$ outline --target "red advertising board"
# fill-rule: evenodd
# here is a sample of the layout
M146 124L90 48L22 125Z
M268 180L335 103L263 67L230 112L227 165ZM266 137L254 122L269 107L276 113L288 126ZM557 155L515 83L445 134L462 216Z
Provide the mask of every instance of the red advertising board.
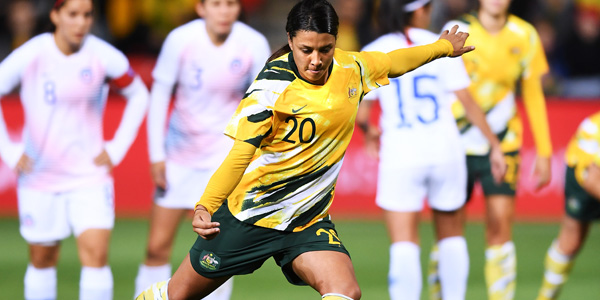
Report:
M564 178L564 153L566 145L580 122L587 116L600 110L600 99L593 101L585 101L549 99L547 103L554 154L552 160L552 181L549 186L539 191L535 190L532 172L535 155L531 134L528 128L526 116L524 118L525 132L517 199L517 217L526 218L558 218L562 213L562 194ZM378 215L379 209L374 205L377 177L377 161L367 156L364 150L362 133L357 129L347 151L338 181L334 203L332 207L332 214L349 216ZM134 143L122 163L114 169L116 201L117 216L147 215L150 207L153 188L150 178L145 129L143 125ZM17 215L17 202L15 190L16 175L5 165L0 163L0 215ZM16 96L2 98L2 107L5 120L12 138L18 141L23 124L23 115L21 106ZM105 138L111 138L119 123L125 102L113 95L108 101L105 113ZM482 215L484 208L481 191L476 188L474 197L467 207L472 215ZM519 111L523 116L524 110L519 103Z

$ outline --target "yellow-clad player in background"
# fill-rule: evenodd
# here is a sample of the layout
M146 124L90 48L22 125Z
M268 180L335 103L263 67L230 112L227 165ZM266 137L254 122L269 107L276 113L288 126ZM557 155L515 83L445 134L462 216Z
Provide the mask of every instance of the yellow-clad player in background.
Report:
M548 184L551 176L550 161L552 151L541 79L549 68L538 34L532 25L517 17L508 13L510 0L479 0L479 6L475 13L463 16L460 20L450 22L446 27L450 27L458 24L460 29L470 34L467 43L475 46L477 50L462 57L472 83L469 90L486 115L487 121L493 131L498 134L508 167L504 180L501 184L495 183L491 174L488 155L490 147L483 134L466 119L460 102L456 102L453 108L467 151L468 181L468 195L470 195L476 180L481 182L486 200L486 255L485 274L489 299L513 299L516 285L516 260L515 247L511 240L511 230L514 214L515 192L520 159L519 150L522 144L522 125L516 109L515 94L517 82L521 82L523 100L532 129L537 151L537 157L535 163L536 188L540 188ZM435 271L435 260L430 270ZM435 282L435 273L429 278Z
M565 209L566 213L562 221L561 227L557 238L548 250L545 261L545 270L543 283L538 296L537 300L547 300L556 299L571 270L576 256L586 239L592 221L600 219L600 111L585 119L580 125L576 133L568 145L566 156L567 169L565 179Z

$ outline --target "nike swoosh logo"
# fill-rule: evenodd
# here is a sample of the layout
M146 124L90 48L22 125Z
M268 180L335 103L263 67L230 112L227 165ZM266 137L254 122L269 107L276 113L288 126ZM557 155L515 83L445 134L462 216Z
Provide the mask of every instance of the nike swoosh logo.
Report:
M297 113L305 107L308 105L305 105L297 109L292 109L292 113Z

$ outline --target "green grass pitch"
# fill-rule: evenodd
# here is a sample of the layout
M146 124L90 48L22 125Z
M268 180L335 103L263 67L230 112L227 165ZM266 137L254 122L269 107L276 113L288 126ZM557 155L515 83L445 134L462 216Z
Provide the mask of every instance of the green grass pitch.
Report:
M359 282L366 300L388 300L387 287L388 239L383 222L375 220L340 220L335 222L340 237L351 253ZM514 240L517 248L518 270L516 299L535 299L542 276L544 256L547 248L558 231L558 225L554 223L517 223L514 228ZM144 252L147 232L147 220L119 219L116 223L111 242L110 261L115 280L114 299L132 299L134 279ZM319 299L318 294L309 287L299 287L288 284L274 262L270 259L254 274L235 277L232 300L250 300L279 299L294 300ZM23 299L23 278L26 267L28 254L26 244L18 232L18 221L13 218L0 219L0 299ZM596 223L561 295L561 299L600 299L600 231ZM486 299L483 271L484 254L483 225L475 222L468 224L466 231L470 256L470 272L467 299ZM74 240L70 238L63 242L58 270L58 299L78 299L79 266ZM177 238L172 261L175 269L186 254L195 237L188 220L181 225ZM432 243L432 225L427 222L421 226L423 275L426 276L428 250ZM421 299L428 299L423 291Z

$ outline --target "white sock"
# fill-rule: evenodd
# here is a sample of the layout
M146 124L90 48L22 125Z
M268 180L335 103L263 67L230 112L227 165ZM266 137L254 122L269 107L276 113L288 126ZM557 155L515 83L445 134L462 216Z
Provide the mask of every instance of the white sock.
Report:
M442 299L447 300L464 300L465 298L469 268L469 258L467 246L465 238L461 236L453 236L455 237L444 238L438 242L439 252L439 273L441 285Z
M167 264L159 266L149 266L142 264L139 268L137 276L135 280L135 296L140 294L151 285L156 282L164 281L168 280L171 276L171 264Z
M101 268L85 267L85 266L81 268L79 299L82 300L109 300L113 298L113 278L111 270L109 266L99 267Z
M409 242L395 242L390 247L390 268L388 277L389 285L389 292L392 300L401 299L405 299L410 300L412 299L419 300L422 287L422 276L420 258L420 249L419 245Z
M204 300L229 300L231 296L233 288L233 277L232 277L228 280L217 289L207 296L202 299Z
M40 269L34 267L33 265L29 264L24 278L24 291L25 299L29 300L40 299L57 299L57 272L55 267L44 268Z

